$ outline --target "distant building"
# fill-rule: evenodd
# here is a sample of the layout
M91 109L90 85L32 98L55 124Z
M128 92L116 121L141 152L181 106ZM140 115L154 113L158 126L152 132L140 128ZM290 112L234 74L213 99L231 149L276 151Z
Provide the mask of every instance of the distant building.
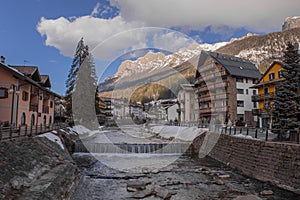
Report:
M105 124L110 125L114 124L114 120L112 110L113 112L113 107L112 102L110 98L102 98L102 99L105 104Z
M258 102L258 107L253 109L253 114L258 117L258 126L262 128L262 127L267 128L271 128L272 120L272 110L274 109L273 102L276 92L276 85L282 81L284 80L283 73L282 63L277 61L274 61L269 67L263 75L262 75L257 84L252 87L252 88L256 88L258 90L258 94L253 94L252 99L254 103Z
M98 108L99 112L97 113L95 114L97 114L97 118L100 125L103 125L105 123L106 119L106 105L104 101L103 102L102 98L99 98L98 106L99 110Z
M129 112L130 116L134 119L134 118L143 119L143 108L142 104L138 103L130 103L129 106Z
M199 111L199 107L197 99L197 95L195 93L193 84L181 84L180 87L180 89L178 93L179 111L179 122L182 123L197 123L198 121Z
M60 98L61 97L50 90L51 86L50 77L47 75L41 75L37 66L9 66L5 64L4 56L0 65L0 124L13 125L27 125L31 126L40 125L48 125L54 123L54 109L55 105L54 101L56 97Z
M199 60L196 74L195 91L197 94L199 106L199 123L209 123L211 122L224 124L229 122L230 123L235 124L242 121L248 125L255 125L254 119L252 113L254 106L251 100L251 96L256 93L256 89L249 89L259 79L261 75L255 65L249 61L241 58L206 51L202 51Z
M179 116L179 111L178 113L179 105L177 104L173 104L175 105L172 105L166 108L167 112L167 119L170 123L171 121L174 122L178 122Z

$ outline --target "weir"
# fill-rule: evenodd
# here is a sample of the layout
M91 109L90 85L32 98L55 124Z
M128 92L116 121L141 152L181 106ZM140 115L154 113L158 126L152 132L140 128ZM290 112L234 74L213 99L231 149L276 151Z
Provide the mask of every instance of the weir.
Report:
M87 152L94 153L114 153L118 154L122 153L127 154L133 153L137 154L139 153L160 154L175 154L190 153L186 151L189 149L190 144L188 143L171 142L169 143L148 143L142 144L116 143L118 144L110 143L98 143L86 142L84 143L80 142L76 142L75 147L75 153L89 153Z

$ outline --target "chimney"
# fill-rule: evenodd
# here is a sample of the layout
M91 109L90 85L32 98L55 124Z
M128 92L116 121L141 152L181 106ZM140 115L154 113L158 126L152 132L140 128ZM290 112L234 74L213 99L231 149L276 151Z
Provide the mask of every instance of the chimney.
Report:
M5 64L5 57L3 56L1 56L1 63L4 64Z

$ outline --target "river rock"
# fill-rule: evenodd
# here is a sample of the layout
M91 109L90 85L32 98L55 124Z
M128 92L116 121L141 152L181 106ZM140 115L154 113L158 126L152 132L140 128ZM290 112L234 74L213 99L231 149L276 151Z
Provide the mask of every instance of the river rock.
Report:
M153 189L153 193L157 196L163 199L169 199L172 195L172 193L165 189L161 187L154 187Z
M263 190L263 191L259 193L264 196L270 195L273 195L275 193L271 190Z
M130 192L136 192L140 190L145 190L146 188L146 183L142 181L131 181L127 183L127 191Z
M262 200L262 199L255 195L248 195L244 196L239 196L233 199L236 200Z
M138 199L142 199L149 196L153 195L153 191L149 189L144 189L146 190L138 191L132 196L131 197L131 198Z
M214 182L216 185L224 185L224 182L221 180L219 179Z
M227 174L223 175L219 175L218 177L224 179L232 177L231 176Z

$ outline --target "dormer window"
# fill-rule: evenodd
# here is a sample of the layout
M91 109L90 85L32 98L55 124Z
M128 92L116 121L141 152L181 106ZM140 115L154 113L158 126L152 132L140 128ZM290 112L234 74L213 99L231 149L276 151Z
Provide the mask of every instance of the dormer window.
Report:
M284 78L283 74L283 70L280 70L278 73L278 77L280 78Z

